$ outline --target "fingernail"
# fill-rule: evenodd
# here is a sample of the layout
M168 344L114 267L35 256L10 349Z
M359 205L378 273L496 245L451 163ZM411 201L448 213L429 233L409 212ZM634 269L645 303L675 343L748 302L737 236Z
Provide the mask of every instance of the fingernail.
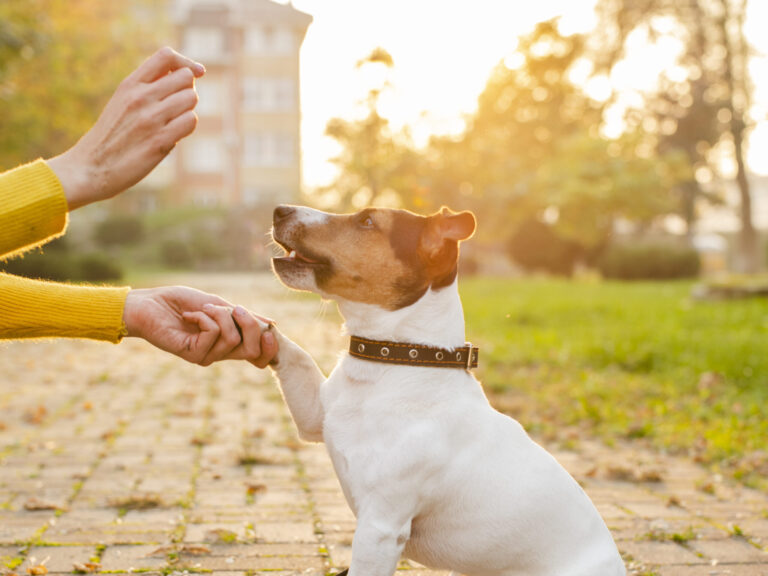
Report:
M270 346L274 344L274 335L270 332L265 332L263 338L264 336L264 344Z
M234 314L235 314L239 316L245 316L247 313L245 309L241 306L237 305L234 310Z
M211 311L215 308L214 307L212 304L208 303L209 304L204 304L202 308L203 308L204 311Z
M205 67L201 64L196 62L194 66L194 70L197 74L201 75L205 73L206 71Z

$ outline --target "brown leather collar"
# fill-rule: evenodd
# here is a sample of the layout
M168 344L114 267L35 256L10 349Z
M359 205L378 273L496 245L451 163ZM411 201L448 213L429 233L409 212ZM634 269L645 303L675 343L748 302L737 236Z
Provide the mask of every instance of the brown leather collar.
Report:
M349 351L351 356L366 360L395 364L434 367L463 368L468 370L478 366L479 349L468 343L463 347L455 349L446 349L407 343L372 340L351 335Z

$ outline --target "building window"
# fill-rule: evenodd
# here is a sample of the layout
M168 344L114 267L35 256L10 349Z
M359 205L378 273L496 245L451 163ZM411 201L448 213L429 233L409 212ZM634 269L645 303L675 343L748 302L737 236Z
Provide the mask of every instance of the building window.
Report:
M196 82L195 85L199 98L198 104L195 110L199 116L218 116L223 114L225 109L224 102L224 85L219 79L207 78L204 77Z
M292 135L264 132L246 134L243 151L243 160L246 166L251 167L287 167L296 163L296 150L295 139Z
M220 198L216 190L210 189L198 189L193 192L193 203L198 206L208 207L215 206L219 203Z
M294 35L290 29L281 28L274 31L272 38L272 48L275 53L284 54L288 54L294 51L295 48L294 43L295 42Z
M217 59L225 56L225 43L224 30L220 28L209 27L191 26L185 30L184 37L184 54L192 59L207 60Z
M256 26L245 30L244 35L244 48L246 53L253 55L260 55L266 53L267 39L264 27Z
M242 194L242 202L247 206L252 206L267 205L272 206L291 199L291 195L286 189L276 188L254 187L250 186L244 188Z
M295 83L291 78L247 77L243 83L243 100L245 112L262 112L293 111L296 105L295 92Z
M220 140L216 138L196 137L185 142L184 155L184 166L186 171L192 173L212 173L223 172L224 168L224 153L223 146Z
M296 36L291 28L275 28L267 26L253 26L245 30L244 35L245 52L252 55L279 54L289 54L297 50Z

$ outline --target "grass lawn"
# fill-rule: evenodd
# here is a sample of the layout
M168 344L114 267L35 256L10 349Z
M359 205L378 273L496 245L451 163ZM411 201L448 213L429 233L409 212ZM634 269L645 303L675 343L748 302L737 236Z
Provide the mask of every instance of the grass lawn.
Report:
M480 377L489 392L497 395L497 402L538 434L562 439L575 438L582 433L598 436L609 442L627 438L642 438L659 448L684 452L700 461L733 474L748 484L765 486L768 475L768 299L715 302L693 301L690 282L656 283L585 282L544 279L463 278L461 288L467 322L467 338L482 348Z

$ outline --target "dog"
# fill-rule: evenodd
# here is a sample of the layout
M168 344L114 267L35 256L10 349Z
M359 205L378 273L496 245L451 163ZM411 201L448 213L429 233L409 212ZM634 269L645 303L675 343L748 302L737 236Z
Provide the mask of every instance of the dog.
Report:
M348 576L392 576L402 555L424 565L470 576L624 576L627 572L607 526L582 488L553 457L531 439L517 421L494 410L470 370L477 360L478 350L465 343L463 312L457 286L459 243L472 237L477 223L472 212L456 213L446 209L425 217L407 211L369 208L353 214L331 214L305 207L281 205L274 210L272 238L286 253L272 260L273 271L288 288L313 292L337 302L352 344L326 379L308 353L274 329L280 350L271 366L302 440L325 443L347 501L357 519Z

